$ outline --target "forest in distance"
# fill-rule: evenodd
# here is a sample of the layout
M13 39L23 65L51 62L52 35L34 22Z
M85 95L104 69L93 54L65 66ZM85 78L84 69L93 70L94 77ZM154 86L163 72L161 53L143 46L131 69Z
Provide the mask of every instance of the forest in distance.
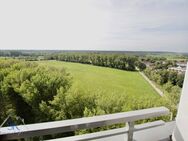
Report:
M184 73L169 69L178 67L178 64L186 64L188 57L186 54L172 53L164 53L114 52L80 52L36 51L0 51L0 124L4 121L9 114L14 117L19 116L24 118L26 124L77 118L123 112L153 107L164 106L170 109L172 115L160 118L166 121L176 118L177 107L184 78ZM164 92L164 96L160 97L144 79L139 74L140 70ZM84 131L80 131L70 134L81 134L84 132L92 132L96 130L103 130L103 128L99 129L96 129ZM101 87L107 90L100 89L100 86L104 81L108 83ZM140 95L137 94L141 87L146 87L140 93ZM138 85L136 90L133 90L135 85ZM17 125L22 123L14 121ZM91 88L90 82L94 85ZM109 89L114 85L113 90ZM108 89L113 92L109 93ZM105 79L101 77L105 75ZM131 83L131 78L133 82Z

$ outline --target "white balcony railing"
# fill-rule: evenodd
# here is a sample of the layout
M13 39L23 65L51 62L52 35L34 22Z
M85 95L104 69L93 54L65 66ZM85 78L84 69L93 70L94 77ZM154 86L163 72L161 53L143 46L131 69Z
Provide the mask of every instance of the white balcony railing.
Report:
M104 115L100 116L90 117L75 119L59 121L41 123L24 125L16 126L20 130L16 131L10 131L9 128L11 127L6 127L0 128L0 140L10 140L15 139L28 138L37 136L50 135L58 133L62 133L79 130L82 129L88 129L92 128L99 127L116 124L121 123L127 123L128 127L127 128L123 128L117 131L116 129L110 132L106 132L104 131L99 134L94 133L90 134L86 134L85 136L78 136L80 137L75 136L71 140L78 141L85 140L98 139L102 138L106 136L111 136L122 133L127 133L127 137L128 141L132 141L133 139L133 134L134 132L154 127L164 125L164 121L157 121L141 125L134 126L135 121L157 117L167 115L169 114L169 110L167 108L163 107L159 107L157 108L153 108L141 110L127 112L114 114ZM62 139L66 141L66 138Z

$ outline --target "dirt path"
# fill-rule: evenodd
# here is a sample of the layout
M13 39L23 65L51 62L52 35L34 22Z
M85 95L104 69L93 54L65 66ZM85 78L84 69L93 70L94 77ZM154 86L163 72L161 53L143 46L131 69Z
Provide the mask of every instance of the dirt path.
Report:
M164 96L164 93L158 88L156 86L143 72L139 72L143 77L147 82L148 80L148 82L156 91L160 96Z

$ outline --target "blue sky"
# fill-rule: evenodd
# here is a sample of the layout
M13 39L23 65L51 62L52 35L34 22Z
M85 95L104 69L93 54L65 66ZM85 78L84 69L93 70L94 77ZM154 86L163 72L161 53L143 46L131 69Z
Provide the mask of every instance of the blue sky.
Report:
M71 50L112 50L145 51L167 51L188 52L188 1L186 0L63 0L65 1L59 0L54 1L52 0L35 0L29 1L21 0L13 1L0 1L0 49L48 49Z

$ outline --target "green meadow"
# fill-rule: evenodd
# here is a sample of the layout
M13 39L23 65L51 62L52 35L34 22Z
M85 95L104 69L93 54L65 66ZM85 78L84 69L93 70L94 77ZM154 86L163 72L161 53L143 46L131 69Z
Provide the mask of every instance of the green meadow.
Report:
M159 96L156 92L150 85L138 72L126 71L115 69L109 68L90 65L77 63L64 62L56 61L40 61L39 64L44 65L51 66L59 68L65 68L67 72L69 72L72 77L72 89L78 89L84 91L89 94L94 93L99 93L104 95L108 97L109 96L122 96L124 95L133 97L138 98L158 98Z

